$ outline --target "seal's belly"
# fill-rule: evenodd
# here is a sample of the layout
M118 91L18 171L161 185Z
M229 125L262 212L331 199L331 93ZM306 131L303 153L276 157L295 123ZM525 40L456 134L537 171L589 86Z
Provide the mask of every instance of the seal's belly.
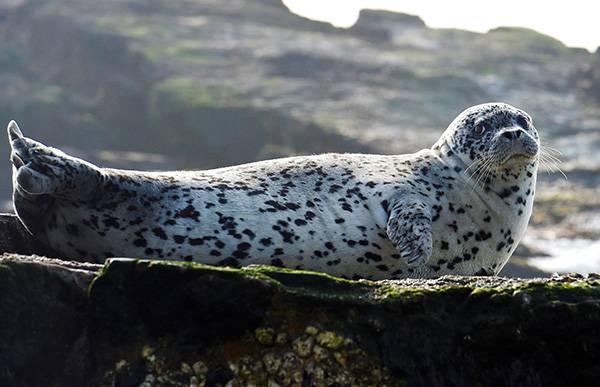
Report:
M446 205L446 213L433 222L433 253L427 264L434 276L445 274L476 275L489 275L496 274L500 271L512 254L525 231L531 210L529 205L521 217L516 214L501 214L509 220L500 220L499 215L492 212L481 204L473 206L463 200L462 205L455 205L451 212Z
M114 200L97 204L97 210L60 204L57 223L46 232L53 247L62 252L90 256L97 261L114 256L126 256L195 261L210 264L224 264L238 266L253 264L264 264L319 271L350 278L387 278L400 275L405 268L405 264L387 238L384 224L378 224L373 215L373 209L381 211L378 201L330 194L289 187L284 194L277 197L261 192L258 187L226 191L204 184L179 185L166 193L162 188L157 196L128 194L124 200L115 204ZM65 230L69 231L79 246L85 246L85 251L65 240ZM112 206L110 211L103 210L107 206Z
M486 227L473 222L466 216L462 222L455 217L451 218L443 217L433 227L433 253L427 264L434 274L472 274L488 275L497 273L505 260L509 257L508 253L496 251L498 232L494 227Z

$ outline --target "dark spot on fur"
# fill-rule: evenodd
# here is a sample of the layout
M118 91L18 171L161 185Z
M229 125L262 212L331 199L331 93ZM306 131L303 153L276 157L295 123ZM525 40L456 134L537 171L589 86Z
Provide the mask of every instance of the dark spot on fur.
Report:
M163 240L167 240L168 239L167 235L163 229L161 228L153 228L152 230L153 234Z

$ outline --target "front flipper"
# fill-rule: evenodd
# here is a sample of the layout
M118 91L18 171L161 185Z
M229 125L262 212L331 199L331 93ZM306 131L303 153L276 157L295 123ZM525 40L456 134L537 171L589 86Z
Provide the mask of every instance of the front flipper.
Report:
M387 233L389 238L399 252L402 258L405 259L408 265L414 267L422 265L432 255L432 223L429 206L416 198L412 197L401 197L392 201L387 224Z

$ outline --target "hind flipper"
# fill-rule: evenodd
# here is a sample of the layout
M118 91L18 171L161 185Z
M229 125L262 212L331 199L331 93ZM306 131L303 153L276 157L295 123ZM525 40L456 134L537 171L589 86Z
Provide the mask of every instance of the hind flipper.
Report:
M15 191L27 195L49 195L58 197L84 199L88 195L95 191L102 178L102 171L97 167L83 160L69 156L57 149L48 146L23 136L15 121L11 121L7 128L11 149L11 161L13 165L13 182Z

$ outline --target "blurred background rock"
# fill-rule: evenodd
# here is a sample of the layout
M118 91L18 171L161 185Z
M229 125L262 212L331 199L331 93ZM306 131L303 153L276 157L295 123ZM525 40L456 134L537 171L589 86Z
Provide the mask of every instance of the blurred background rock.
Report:
M344 29L293 14L280 0L122 0L0 0L0 123L16 119L27 135L103 166L139 169L203 169L283 156L328 152L406 153L430 146L454 117L467 106L498 99L523 108L531 114L546 143L562 151L567 181L558 174L540 173L535 209L528 235L505 273L511 275L543 275L528 262L548 271L600 271L600 52L568 47L555 38L525 28L499 27L485 33L429 28L419 17L385 11L363 10L354 26ZM10 169L8 161L0 165L0 197L4 209L10 211ZM8 145L0 140L0 153L8 157Z

